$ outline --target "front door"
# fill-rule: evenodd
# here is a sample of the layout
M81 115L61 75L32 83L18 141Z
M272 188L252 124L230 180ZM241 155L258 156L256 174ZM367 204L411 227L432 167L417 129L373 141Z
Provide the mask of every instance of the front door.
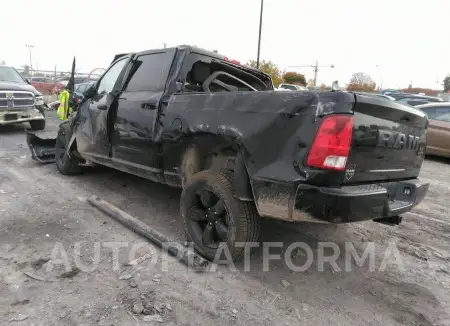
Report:
M78 150L83 156L90 157L94 157L101 160L109 159L110 150L109 129L109 115L111 111L117 103L116 99L117 95L116 89L120 86L124 68L129 60L129 57L122 57L111 65L94 87L96 88L96 94L89 99L79 108L80 112L80 124L77 130L77 146Z
M117 101L117 111L111 137L112 147L112 160L125 165L130 169L135 170L138 174L143 175L147 178L162 181L162 167L158 158L159 146L155 141L157 129L155 125L157 121L160 102L165 90L167 78L175 52L173 49L162 52L149 51L138 55L133 59L133 64L128 75L122 92Z

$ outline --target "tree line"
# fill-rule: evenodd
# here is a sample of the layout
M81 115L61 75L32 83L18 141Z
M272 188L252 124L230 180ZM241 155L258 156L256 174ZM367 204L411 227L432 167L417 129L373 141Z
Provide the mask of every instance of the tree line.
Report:
M310 87L315 87L313 80L309 79L307 82L305 75L294 72L285 72L283 73L275 63L269 60L263 60L260 64L259 69L271 76L275 87L282 83L295 84ZM346 89L350 91L367 92L377 92L377 85L369 74L362 72L357 72L352 74L352 75ZM426 88L413 87L410 85L406 88L400 90L402 91L412 93L424 93L427 95L437 95L438 91ZM442 84L444 92L450 92L450 74L445 77ZM256 60L249 60L246 65L256 68ZM322 90L328 90L332 88L327 85L322 84L318 87Z
M265 73L271 76L273 83L275 87L282 83L294 84L304 86L308 86L304 75L294 72L287 72L283 73L276 64L271 61L267 61L263 60L264 61L260 62L259 69ZM257 64L255 60L251 60L247 62L247 65L256 68Z

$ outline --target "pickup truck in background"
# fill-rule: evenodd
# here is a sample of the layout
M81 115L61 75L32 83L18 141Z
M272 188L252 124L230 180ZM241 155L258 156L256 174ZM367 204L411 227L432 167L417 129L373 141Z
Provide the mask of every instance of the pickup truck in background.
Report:
M343 91L317 92L275 92L270 77L258 70L237 64L216 53L189 46L170 48L118 55L104 74L85 94L78 111L62 124L54 141L29 141L33 156L38 159L53 151L58 171L65 175L80 173L83 164L93 162L182 189L180 208L188 240L192 241L197 252L211 260L226 245L234 260L243 256L245 243L258 241L260 215L295 222L343 223L370 220L391 225L401 223L400 214L409 211L425 197L429 185L418 179L425 152L428 120L422 111L381 98Z
M44 129L46 124L45 117L45 111L46 105L42 94L31 85L14 67L0 66L0 127L5 125L18 124L28 122L33 130L40 130Z

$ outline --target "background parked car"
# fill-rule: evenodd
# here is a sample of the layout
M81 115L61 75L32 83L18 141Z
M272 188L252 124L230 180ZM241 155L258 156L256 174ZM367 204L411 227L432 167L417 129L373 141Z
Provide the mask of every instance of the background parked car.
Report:
M426 153L439 156L450 157L450 102L443 102L439 103L435 102L417 106L417 108L425 112L429 119Z
M444 101L449 102L450 102L450 93L439 93L438 96L439 97L443 99Z
M86 77L81 77L77 76L73 79L75 80L75 85L85 83L92 82L96 80L94 79L90 79ZM62 77L58 79L58 82L64 85L65 86L68 84L69 80L70 77Z
M38 90L43 93L50 93L52 90L54 85L51 83L51 79L47 77L28 77L28 79L33 86Z
M291 84L280 84L277 89L274 90L281 91L304 91L309 89L303 86Z
M445 101L442 98L429 96L410 94L391 94L388 96L394 97L398 103L406 104L412 106L416 106L425 104L430 103L441 102Z
M64 87L62 84L57 82L53 79L49 77L30 77L26 78L30 81L31 85L33 85L36 89L42 93L47 94L55 94L59 91Z
M368 96L371 96L379 98L383 98L388 100L395 101L395 98L392 97L388 95L381 94L375 93L359 92L357 93L360 94Z
M75 90L74 95L74 104L73 108L76 112L78 105L83 100L84 96L84 92L91 86L96 82L91 80L91 81L85 83L75 84L74 89ZM48 104L48 106L52 109L56 110L58 108L60 101L58 100L55 101Z
M74 98L75 104L76 104L80 103L83 99L84 97L84 93L95 83L93 82L86 82L88 83L75 84L74 90L75 90Z

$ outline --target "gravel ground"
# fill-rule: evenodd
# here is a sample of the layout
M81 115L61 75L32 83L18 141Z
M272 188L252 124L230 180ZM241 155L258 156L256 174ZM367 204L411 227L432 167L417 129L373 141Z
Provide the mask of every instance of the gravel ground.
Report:
M369 222L346 225L332 225L307 223L295 224L266 219L262 221L261 240L265 242L283 242L283 247L271 251L284 253L289 245L300 240L312 247L313 263L305 272L293 272L284 260L271 260L270 271L263 271L263 249L256 250L246 271L244 264L236 265L237 270L222 266L215 272L200 274L188 270L175 259L163 257L158 249L148 246L139 250L136 256L141 258L129 263L130 249L136 244L145 244L141 238L93 208L86 202L86 198L95 194L142 220L173 239L183 241L182 228L178 210L180 191L116 171L98 168L91 169L80 176L68 177L59 175L54 165L38 165L30 159L22 126L0 128L0 324L35 325L152 325L392 325L404 324L427 325L450 325L450 266L450 222L448 214L450 187L450 163L444 160L426 159L420 177L431 184L428 196L422 204L404 216L404 222L397 228ZM344 249L351 242L359 255L373 244L375 249L374 270L367 262L359 266L353 260L346 271ZM326 263L320 271L319 258L323 242L333 242L341 251L335 266ZM302 265L308 257L304 250L296 250L289 255L295 265ZM125 247L120 249L117 267L110 243L122 243ZM52 118L48 120L47 133L56 134L57 121ZM63 260L65 252L70 266L57 265L57 257ZM94 253L97 245L100 249L99 258ZM77 257L85 267L78 269ZM81 242L81 255L75 254Z

